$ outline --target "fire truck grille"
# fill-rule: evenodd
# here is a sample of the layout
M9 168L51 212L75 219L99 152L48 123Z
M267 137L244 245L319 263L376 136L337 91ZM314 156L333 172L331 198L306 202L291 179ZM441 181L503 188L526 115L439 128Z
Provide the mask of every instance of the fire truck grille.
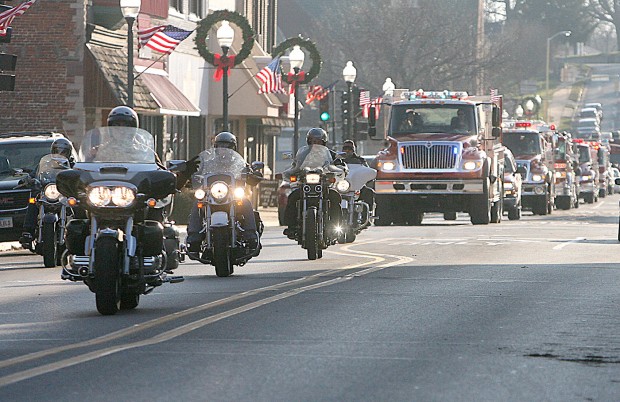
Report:
M459 150L457 146L444 144L437 144L429 146L425 144L407 145L403 146L402 160L404 168L409 169L455 169Z

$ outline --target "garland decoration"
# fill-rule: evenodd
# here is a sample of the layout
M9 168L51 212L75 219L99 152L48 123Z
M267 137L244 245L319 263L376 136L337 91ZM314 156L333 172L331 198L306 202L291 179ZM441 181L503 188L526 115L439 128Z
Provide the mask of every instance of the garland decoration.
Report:
M297 80L300 84L304 84L308 83L318 75L320 71L322 63L321 57L314 43L308 39L307 40L300 36L286 39L286 40L273 49L272 53L273 57L283 56L286 51L296 45L308 52L312 61L312 65L309 71L304 74L303 78Z
M229 59L234 58L232 62L235 66L239 64L249 56L254 44L255 33L246 18L237 12L228 10L217 10L200 21L196 30L195 43L199 54L211 65L216 65L216 55L207 49L206 41L211 28L217 23L226 20L242 29L243 44L239 52L234 56L228 56Z

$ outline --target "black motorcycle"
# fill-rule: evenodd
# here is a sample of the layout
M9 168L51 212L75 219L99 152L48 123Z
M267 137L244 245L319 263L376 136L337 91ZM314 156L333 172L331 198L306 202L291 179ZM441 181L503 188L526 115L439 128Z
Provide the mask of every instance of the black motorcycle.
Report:
M333 159L328 148L322 145L303 146L298 152L296 157L297 165L292 172L285 173L290 177L290 182L300 190L300 197L296 204L297 220L300 224L300 229L296 233L295 239L301 247L307 250L307 256L310 261L322 258L323 250L329 246L336 243L338 235L335 231L341 229L334 227L334 233L328 233L327 229L330 223L329 210L329 193L330 189L338 179L343 179L345 175L344 170L332 165Z
M145 130L125 127L104 127L89 131L82 142L78 160L73 169L59 173L57 177L57 189L68 198L69 205L80 205L87 211L88 219L74 219L67 223L66 244L67 252L63 262L62 280L83 281L95 295L97 310L104 315L113 315L120 309L132 309L138 306L140 295L146 294L166 282L174 283L183 281L183 277L174 277L167 274L167 255L164 243L164 226L156 219L161 216L161 207L171 201L171 195L176 192L176 175L158 166L153 148L153 136Z
M38 211L33 242L23 246L43 257L45 268L54 267L61 264L61 258L65 248L65 227L67 220L74 216L73 209L67 206L67 199L57 190L56 177L58 173L71 168L69 161L65 156L57 154L49 154L40 159L36 178L22 181L18 187L29 186L37 196L29 201L35 203Z
M226 277L233 274L235 265L242 266L260 253L260 237L263 231L263 224L257 211L252 210L246 212L254 214L259 238L259 242L254 247L244 240L242 220L247 218L240 211L242 205L248 205L249 199L249 193L246 184L251 187L256 185L260 182L260 178L251 172L259 170L263 167L262 162L253 162L251 171L246 168L246 163L239 153L231 149L225 148L215 148L204 151L200 154L200 167L192 179L192 183L199 213L203 224L201 249L197 256L188 255L190 259L214 266L217 277Z
M357 235L363 230L369 227L371 223L371 216L374 206L369 205L360 199L360 192L367 182L376 179L376 170L361 164L355 164L347 163L348 172L344 179L338 180L335 187L341 194L342 199L341 204L343 216L341 227L341 232L338 238L338 243L350 243L355 241Z

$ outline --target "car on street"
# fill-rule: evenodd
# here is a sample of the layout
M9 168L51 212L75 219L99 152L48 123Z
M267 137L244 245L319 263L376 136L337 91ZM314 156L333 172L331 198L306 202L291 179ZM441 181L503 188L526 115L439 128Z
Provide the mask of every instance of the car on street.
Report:
M618 168L612 167L610 170L612 177L613 183L613 192L616 193L620 193L620 183L616 183L616 179L620 179L620 171Z
M51 144L58 138L65 138L63 134L50 131L42 132L10 132L0 134L0 242L15 241L20 238L28 204L30 198L34 196L29 188L25 187L16 188L22 179L34 174L42 157L50 153Z
M521 218L521 212L522 208L521 204L522 184L522 179L521 174L517 170L517 163L511 151L507 147L504 151L505 162L504 160L504 192L503 208L506 213L507 212L509 220L517 220Z

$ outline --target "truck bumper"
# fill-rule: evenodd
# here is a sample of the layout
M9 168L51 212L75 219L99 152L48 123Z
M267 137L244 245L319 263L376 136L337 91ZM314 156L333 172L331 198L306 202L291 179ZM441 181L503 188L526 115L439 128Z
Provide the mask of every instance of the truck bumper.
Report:
M483 193L483 180L393 180L395 181L377 179L375 182L375 192L378 194L405 194L425 196L440 195L454 195L479 194Z

